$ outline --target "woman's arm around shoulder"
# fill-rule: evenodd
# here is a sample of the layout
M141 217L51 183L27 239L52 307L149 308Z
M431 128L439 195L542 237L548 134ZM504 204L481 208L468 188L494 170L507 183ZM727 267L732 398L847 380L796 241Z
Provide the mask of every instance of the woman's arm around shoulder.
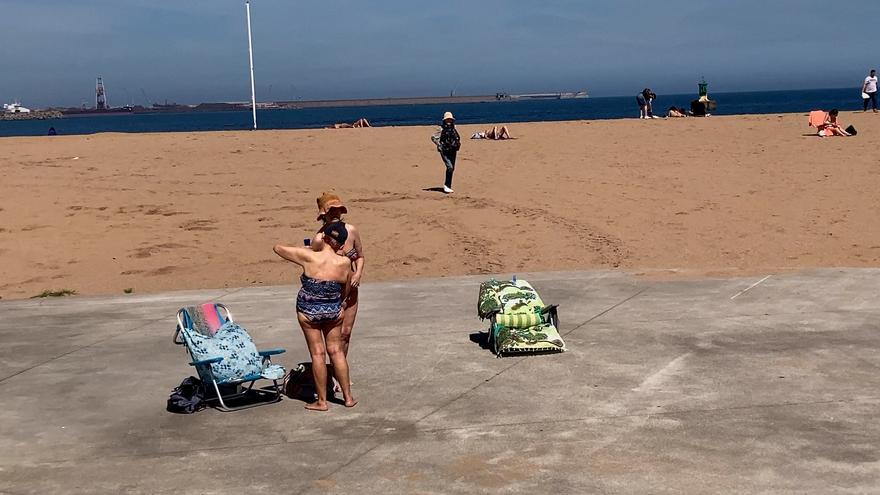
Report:
M289 261L302 265L312 260L314 256L314 251L310 248L287 246L280 244L274 246L273 251L279 256Z

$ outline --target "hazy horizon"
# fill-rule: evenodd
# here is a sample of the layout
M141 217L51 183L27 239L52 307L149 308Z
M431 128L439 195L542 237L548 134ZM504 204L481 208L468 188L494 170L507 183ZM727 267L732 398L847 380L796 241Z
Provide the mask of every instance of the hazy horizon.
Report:
M566 0L537 5L524 1L449 2L425 5L393 0L374 5L345 0L300 5L278 0L252 1L257 101L447 96L454 87L459 95L587 90L594 97L631 95L647 85L660 94L694 93L701 76L709 82L711 93L858 87L868 70L878 64L873 21L880 12L880 2L855 2L836 4L811 0L741 1L731 5L705 1L672 0L661 6L629 0L612 3ZM111 106L160 102L190 103L250 100L244 1L193 0L184 4L143 0L20 1L0 0L0 9L10 21L0 33L0 54L8 70L0 71L0 101L18 100L31 107L94 105L94 77L103 76Z

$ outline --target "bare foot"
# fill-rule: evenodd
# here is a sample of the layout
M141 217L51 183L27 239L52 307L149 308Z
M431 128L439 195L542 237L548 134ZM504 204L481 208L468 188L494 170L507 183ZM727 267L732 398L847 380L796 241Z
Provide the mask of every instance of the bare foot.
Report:
M304 406L304 408L308 410L319 411L328 411L328 406L326 401L315 401Z
M352 398L353 399L346 400L344 403L345 407L350 408L354 407L358 402L358 401Z

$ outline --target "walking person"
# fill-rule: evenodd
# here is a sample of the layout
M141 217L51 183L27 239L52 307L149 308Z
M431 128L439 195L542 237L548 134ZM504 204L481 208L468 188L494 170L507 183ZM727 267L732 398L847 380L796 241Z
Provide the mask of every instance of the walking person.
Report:
M304 406L308 410L327 411L327 373L326 356L330 357L336 379L342 391L345 407L354 407L357 401L352 397L348 364L343 348L342 330L344 302L351 284L351 262L336 253L347 241L348 232L342 222L335 222L325 226L322 234L317 235L311 247L296 247L277 244L273 250L277 255L302 267L301 288L296 299L297 319L304 335L311 356L313 377L318 400Z
M872 69L867 77L865 78L862 89L863 97L864 111L867 112L869 101L871 102L874 114L878 112L877 105L878 78L876 76L876 70Z
M441 125L441 131L439 135L432 136L432 141L436 144L437 148L446 167L445 181L443 188L443 192L447 194L453 193L452 182L456 159L457 152L459 151L461 143L459 134L454 125L455 120L452 113L448 111L444 113Z

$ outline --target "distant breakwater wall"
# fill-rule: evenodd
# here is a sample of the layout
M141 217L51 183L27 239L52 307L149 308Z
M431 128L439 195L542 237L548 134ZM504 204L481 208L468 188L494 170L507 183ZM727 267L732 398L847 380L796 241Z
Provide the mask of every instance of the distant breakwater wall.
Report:
M33 111L26 113L10 113L8 112L0 113L0 120L41 120L62 118L62 114L60 111L52 110L45 111Z

